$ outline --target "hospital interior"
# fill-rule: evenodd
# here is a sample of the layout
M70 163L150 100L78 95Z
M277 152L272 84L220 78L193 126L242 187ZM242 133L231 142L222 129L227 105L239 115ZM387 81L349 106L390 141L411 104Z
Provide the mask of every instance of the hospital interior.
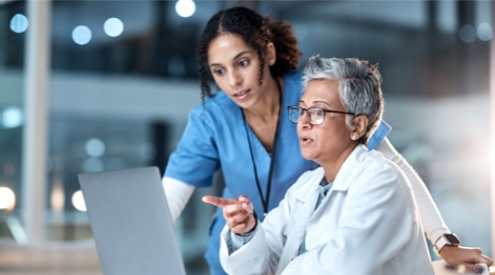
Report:
M460 1L406 0L373 1L260 1L244 0L112 1L0 0L0 274L11 275L52 274L102 274L97 252L77 174L157 165L163 174L169 155L174 151L186 125L189 111L201 102L196 49L201 32L209 18L219 10L241 5L292 23L302 53L300 70L309 57L316 54L325 57L357 57L378 65L383 78L382 88L385 101L384 120L393 128L387 137L424 181L447 225L462 241L462 245L481 248L484 254L493 258L495 209L495 93L494 2L487 0ZM201 202L201 196L208 194L220 195L224 183L220 170L215 177L213 188L196 188L184 211L174 226L187 274L198 275L209 274L207 263L203 258L208 240L208 228L215 208ZM432 260L439 259L428 242Z

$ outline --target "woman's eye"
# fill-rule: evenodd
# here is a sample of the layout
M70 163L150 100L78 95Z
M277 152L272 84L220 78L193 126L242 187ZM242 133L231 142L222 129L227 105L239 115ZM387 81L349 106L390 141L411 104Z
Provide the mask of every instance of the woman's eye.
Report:
M213 70L213 73L217 75L223 75L224 74L224 70L222 69L217 69Z
M249 61L247 60L243 60L239 62L239 66L242 67L247 67L245 66L249 65Z
M311 108L309 109L311 114L317 116L321 116L323 114L323 110L319 108Z

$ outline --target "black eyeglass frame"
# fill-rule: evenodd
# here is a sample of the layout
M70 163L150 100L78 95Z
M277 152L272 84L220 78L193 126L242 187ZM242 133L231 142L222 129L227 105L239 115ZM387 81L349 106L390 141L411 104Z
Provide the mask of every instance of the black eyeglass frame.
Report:
M355 113L333 110L325 109L318 107L303 108L299 106L295 105L292 105L287 107L288 111L289 121L297 125L298 121L292 121L290 116L291 110L299 110L300 113L299 118L305 113L303 112L307 112L308 118L308 122L313 125L322 125L325 120L325 115L323 118L322 122L318 124L319 123L316 124L311 122L311 117L308 111L308 110L313 109L318 109L323 111L326 113L334 113L357 116L356 115Z

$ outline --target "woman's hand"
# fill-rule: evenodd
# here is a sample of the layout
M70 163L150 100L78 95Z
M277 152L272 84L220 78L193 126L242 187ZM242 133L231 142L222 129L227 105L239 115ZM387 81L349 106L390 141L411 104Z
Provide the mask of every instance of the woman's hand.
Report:
M491 266L493 264L493 260L482 254L481 248L476 248L457 246L449 246L446 245L439 251L439 255L449 264L457 267L462 265L465 266L468 271L476 272L479 267L475 265L479 263L484 263L488 266Z
M253 207L248 197L242 194L238 199L224 199L219 197L211 196L205 196L202 198L203 202L222 208L226 223L232 231L237 234L246 234L252 231L255 227L256 223L256 219L253 214Z

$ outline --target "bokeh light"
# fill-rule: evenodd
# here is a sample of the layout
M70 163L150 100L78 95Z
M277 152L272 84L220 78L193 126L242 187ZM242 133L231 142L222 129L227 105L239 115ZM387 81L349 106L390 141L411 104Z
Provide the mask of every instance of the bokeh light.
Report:
M26 31L29 25L29 21L28 21L27 17L21 14L17 14L13 16L10 22L10 28L13 32L18 33L22 33Z
M74 207L76 209L79 211L84 212L87 210L86 207L82 191L80 190L77 191L73 193L71 200Z
M0 209L5 209L10 210L14 208L16 199L14 192L10 188L6 187L0 187Z
M476 31L477 33L478 38L483 41L490 41L493 37L493 31L490 24L488 23L483 23L479 25Z
M92 34L91 30L87 27L83 25L82 25L75 27L72 33L72 38L74 42L80 45L84 45L90 42L92 38Z
M196 8L195 3L191 0L179 0L176 4L175 9L178 15L185 18L192 16L195 12Z
M17 107L8 107L3 111L2 116L2 121L1 121L4 128L15 128L21 126L23 122L23 118L22 111Z
M104 154L105 150L105 145L101 139L95 138L90 138L86 143L85 149L87 154L91 157L100 157Z
M104 24L104 30L107 35L111 37L116 37L122 34L124 27L123 23L120 19L116 18L110 18L106 20Z

